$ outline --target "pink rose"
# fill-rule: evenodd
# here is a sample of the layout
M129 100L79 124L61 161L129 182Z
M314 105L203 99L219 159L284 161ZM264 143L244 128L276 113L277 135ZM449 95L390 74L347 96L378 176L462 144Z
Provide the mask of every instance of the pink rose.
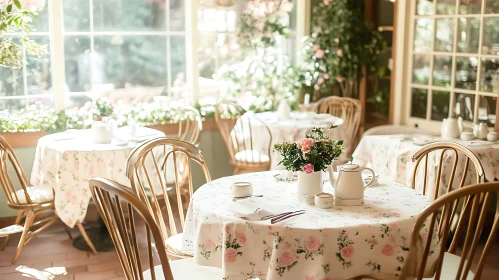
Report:
M314 89L318 91L319 89L320 91L320 86L317 84L315 84L314 87Z
M244 233L237 231L236 230L235 236L236 234L237 242L241 245L242 245L246 243L247 239Z
M216 244L210 239L206 241L205 244L205 248L209 250L211 250L215 248L216 248Z
M324 56L324 51L322 49L318 49L315 54L315 55L318 59L322 59Z
M330 78L329 74L324 74L323 78L324 76L324 80L325 78L326 80Z
M306 248L310 251L317 251L319 249L320 245L320 241L315 237L311 236L307 241L306 244Z
M309 153L310 152L310 148L306 146L301 149L303 153Z
M284 252L279 258L278 262L280 267L286 267L292 265L295 259L295 255L293 253L289 252Z
M319 77L317 81L317 82L319 85L324 83L324 81L325 81L323 77Z
M354 248L350 246L348 246L344 247L341 251L341 254L343 258L348 258L352 257L352 256L354 253Z
M320 49L319 45L315 44L312 46L312 50L315 51L316 51Z
M338 55L336 56L342 57L343 55L342 49L338 49L336 53Z
M331 0L325 0L323 1L324 5L327 5L325 6L329 5L329 4Z
M339 83L343 82L344 78L341 76L337 76L336 79Z
M237 251L233 248L228 248L225 250L224 257L224 261L227 263L232 263L236 260L237 256Z
M299 148L306 147L310 147L314 145L314 140L311 138L302 138L304 139L300 139L297 144Z
M307 173L308 174L310 174L314 172L314 166L311 164L307 164L303 166L303 171Z
M393 246L387 244L387 245L384 246L382 250L382 254L386 256L392 256L394 254L394 250Z

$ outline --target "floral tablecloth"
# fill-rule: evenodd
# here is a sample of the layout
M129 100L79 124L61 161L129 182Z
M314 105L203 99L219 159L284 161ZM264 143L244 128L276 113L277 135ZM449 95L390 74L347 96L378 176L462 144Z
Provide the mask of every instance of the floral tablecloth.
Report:
M272 135L271 152L271 170L281 170L285 168L278 165L281 156L276 152L272 152L273 145L280 142L289 141L297 141L304 137L309 130L315 127L327 128L331 125L337 125L338 127L329 131L328 134L331 139L344 140L346 145L351 142L348 138L346 129L343 125L343 119L332 116L322 119L318 119L315 113L311 112L307 112L308 116L302 113L296 113L301 115L288 120L279 120L276 112L266 112L264 113L258 113L254 115L267 125ZM258 134L258 140L255 144L258 150L265 151L267 145L269 141L267 134L262 127L259 127L257 122L253 122L253 132Z
M46 184L53 187L55 194L55 204L56 212L63 222L72 227L77 223L81 223L85 218L91 195L89 187L88 178L92 176L102 176L128 185L129 181L125 174L126 168L126 160L129 154L138 143L129 141L126 145L93 144L91 130L82 130L70 136L66 133L57 133L45 136L39 139L36 151L30 182L34 185ZM139 135L143 135L142 140L164 136L163 132L147 128L140 128ZM128 127L120 128L118 132L124 135L128 134Z
M424 146L414 144L412 135L370 135L362 138L359 144L353 154L353 162L373 169L377 175L390 177L397 182L410 186L412 185L413 173L415 162L412 162L412 156ZM485 176L488 181L499 180L499 142L494 143L462 141L455 141L469 147L478 157L485 171ZM445 192L449 181L454 160L454 156L448 151L444 156L444 165L441 176L441 185L440 192ZM428 197L433 197L435 191L431 189L435 185L436 167L439 163L440 153L433 152L429 158L429 164L432 164L435 168L429 169L428 178ZM465 159L464 155L459 155L456 177L453 182L453 187L459 186L462 171L464 171ZM465 184L476 183L476 174L474 165L471 162L466 177ZM424 174L423 170L424 162L422 162L416 174L416 189L419 189L422 185Z
M346 279L363 275L372 275L385 278L397 278L407 258L412 230L417 216L429 203L427 199L412 189L388 180L379 179L377 185L366 190L363 206L334 207L330 209L322 209L297 202L295 198L296 182L277 181L272 175L280 171L270 171L222 178L206 184L194 193L188 212L183 237L183 250L193 251L195 262L201 265L212 266L222 268L225 279L246 279L251 276L267 279L307 280ZM258 208L275 213L301 209L305 209L307 213L273 225L268 221L249 221L239 218L244 208L249 214ZM255 194L261 194L264 196L233 201L230 186L237 181L247 181L253 184ZM433 253L428 261L429 267L439 253L438 238L434 236ZM422 230L422 238L429 236L426 228ZM332 192L331 186L326 183L325 190Z

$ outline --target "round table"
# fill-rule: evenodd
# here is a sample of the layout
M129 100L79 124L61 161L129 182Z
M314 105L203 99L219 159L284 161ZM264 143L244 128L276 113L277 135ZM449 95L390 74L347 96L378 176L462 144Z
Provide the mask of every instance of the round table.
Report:
M296 182L279 181L273 176L281 171L269 171L269 172L253 173L223 178L207 183L195 192L188 210L183 237L183 250L194 252L195 262L201 265L213 266L222 268L225 279L245 279L250 276L268 279L346 279L363 275L370 275L386 278L396 278L403 266L407 257L413 226L419 213L430 204L424 196L409 188L389 180L379 179L376 185L367 189L365 193L365 203L361 206L335 206L328 210L296 202ZM258 208L275 214L294 210L305 209L306 213L272 225L267 221L242 219L241 216L248 216ZM236 181L247 181L253 183L254 193L264 196L238 200L232 199L231 186ZM332 192L332 188L327 181L324 186L325 191ZM438 255L439 250L435 244L433 258ZM428 235L427 229L423 228L422 235ZM433 260L429 258L428 268Z
M40 138L38 142L30 181L32 185L50 185L54 190L56 211L61 220L70 227L74 227L75 224L83 222L91 196L88 179L93 176L102 176L128 185L128 179L125 174L126 168L126 160L129 154L138 143L147 139L164 136L163 132L147 128L140 128L136 135L141 136L123 145L101 144L94 144L92 140L92 130L75 131L70 135L66 132L51 134ZM118 136L124 138L130 138L131 133L128 127L118 128Z
M329 137L332 139L345 140L345 143L350 143L347 134L346 127L342 125L344 120L338 117L325 115L320 117L315 112L292 112L290 120L279 120L277 112L256 113L254 116L262 121L269 129L272 135L271 150L276 143L287 141L295 142L305 137L307 132L308 131L315 127L327 128L331 125L339 126L338 127L329 131ZM254 134L258 135L258 140L255 145L259 151L265 152L269 141L266 130L259 132L259 130L263 130L263 127L259 127L259 122L252 122L252 129ZM275 152L271 152L271 170L285 169L281 166L277 166L280 160L280 155Z

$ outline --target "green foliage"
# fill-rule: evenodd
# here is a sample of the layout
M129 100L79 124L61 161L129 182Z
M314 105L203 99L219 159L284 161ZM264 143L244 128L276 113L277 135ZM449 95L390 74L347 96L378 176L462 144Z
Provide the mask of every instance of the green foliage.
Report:
M101 98L96 100L92 103L92 109L94 116L101 117L105 117L110 116L113 114L114 110L113 105L105 98Z
M314 172L324 170L331 165L332 161L338 158L341 154L343 150L343 140L338 141L330 138L325 134L322 128L314 128L310 134L307 134L305 138L297 142L283 142L275 144L274 148L283 158L279 163L279 165L283 165L287 170L300 171L305 171L304 168L306 165L311 164ZM332 129L336 127L332 126L329 128Z
M362 5L357 1L341 0L327 1L322 1L314 8L312 25L314 31L311 36L303 39L302 55L306 60L301 67L298 80L304 89L316 94L322 89L329 88L338 82L341 87L344 96L356 97L358 83L362 77L362 66L367 66L368 73L377 73L379 66L379 56L386 48L386 44L379 31L375 30L370 23L365 20Z
M40 57L48 53L46 45L42 45L37 43L28 37L29 33L34 30L34 26L32 25L32 21L37 19L36 12L28 11L23 9L19 0L7 0L6 3L0 3L0 67L18 68L22 67L23 55L23 47L24 47L28 56L36 57ZM13 36L8 33L21 33L21 36Z

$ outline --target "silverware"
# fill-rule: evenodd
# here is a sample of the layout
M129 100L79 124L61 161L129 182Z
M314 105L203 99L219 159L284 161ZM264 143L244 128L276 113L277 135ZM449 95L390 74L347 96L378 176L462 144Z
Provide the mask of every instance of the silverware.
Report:
M234 201L245 199L253 197L263 197L263 195L249 195L251 196L238 197L234 197L233 200Z
M278 214L268 215L261 218L261 220L265 220L279 218L289 215L302 212L305 212L305 210L298 210L296 211L289 212L285 212Z
M299 212L292 214L287 215L279 217L280 218L275 218L271 219L271 224L273 224L283 221L292 217L300 215L305 214L305 211L301 212Z

